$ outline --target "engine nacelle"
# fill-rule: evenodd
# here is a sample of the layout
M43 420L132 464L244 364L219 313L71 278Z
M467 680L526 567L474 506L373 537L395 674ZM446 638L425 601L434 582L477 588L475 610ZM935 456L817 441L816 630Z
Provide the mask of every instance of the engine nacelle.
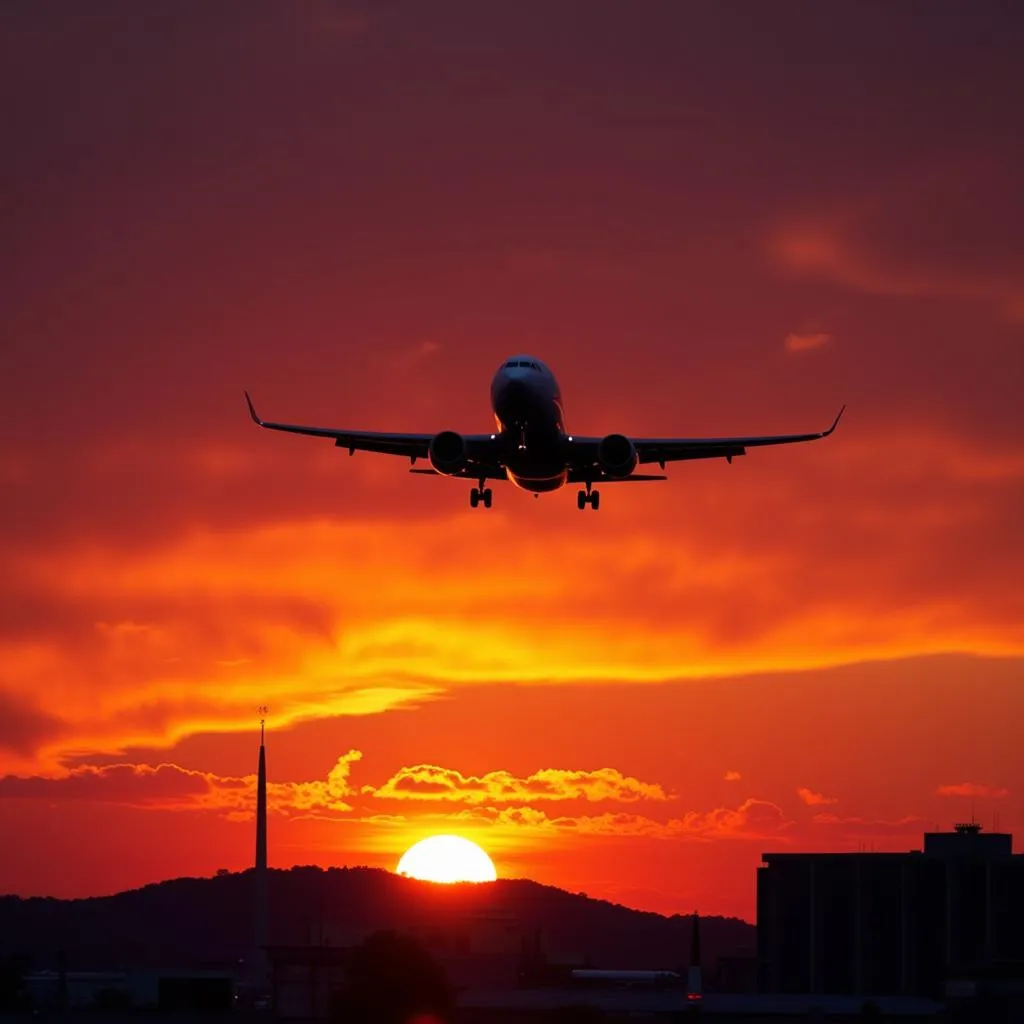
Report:
M620 434L611 434L604 437L600 443L598 450L598 460L604 472L613 477L627 477L633 472L638 463L638 454L635 447L630 439Z
M443 475L455 475L467 464L467 448L465 440L459 433L448 430L436 434L430 441L428 452L431 465L439 473Z

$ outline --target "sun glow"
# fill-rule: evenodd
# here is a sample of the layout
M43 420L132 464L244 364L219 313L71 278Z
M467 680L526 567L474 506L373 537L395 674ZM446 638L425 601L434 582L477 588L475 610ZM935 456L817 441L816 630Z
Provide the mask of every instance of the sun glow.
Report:
M396 869L398 874L403 874L413 878L443 883L466 882L484 882L497 880L496 870L489 856L479 845L467 839L452 835L436 835L417 842L402 856Z

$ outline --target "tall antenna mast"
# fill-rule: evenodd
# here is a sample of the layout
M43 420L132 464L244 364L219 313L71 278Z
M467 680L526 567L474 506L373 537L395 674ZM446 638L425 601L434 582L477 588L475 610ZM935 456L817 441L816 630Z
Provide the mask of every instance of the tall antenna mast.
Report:
M254 918L253 957L251 967L251 983L255 994L262 997L269 988L269 976L267 947L269 943L269 911L267 851L267 793L265 737L265 722L268 711L267 705L260 705L257 710L260 717L261 739L258 755L258 764L256 806L256 834L254 888Z

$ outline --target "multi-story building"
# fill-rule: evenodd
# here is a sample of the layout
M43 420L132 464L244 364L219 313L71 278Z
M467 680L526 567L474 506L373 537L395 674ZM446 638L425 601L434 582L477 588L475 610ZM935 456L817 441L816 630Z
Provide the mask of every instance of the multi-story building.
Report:
M1010 834L983 834L980 826L973 823L957 825L952 833L926 833L923 850L900 853L765 853L757 878L757 927L760 989L765 992L942 995L948 982L1011 971L1024 960L1024 856L1013 854Z

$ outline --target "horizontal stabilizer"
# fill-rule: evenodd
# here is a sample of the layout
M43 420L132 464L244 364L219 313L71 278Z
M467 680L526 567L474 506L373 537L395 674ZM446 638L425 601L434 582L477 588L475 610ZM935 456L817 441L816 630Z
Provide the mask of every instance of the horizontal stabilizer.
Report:
M667 475L659 474L636 473L623 477L615 477L606 475L593 469L588 468L584 470L570 470L567 482L573 484L590 482L595 485L600 485L625 482L638 482L663 481L668 479Z
M637 482L664 481L668 479L667 475L655 474L634 474L624 477L616 477L604 476L599 481L602 486L606 484L615 483Z

